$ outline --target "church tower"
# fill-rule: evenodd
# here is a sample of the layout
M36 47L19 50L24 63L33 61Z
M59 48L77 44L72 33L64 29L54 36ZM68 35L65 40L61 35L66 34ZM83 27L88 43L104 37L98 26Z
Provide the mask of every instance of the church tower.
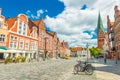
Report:
M104 31L103 24L100 13L99 13L98 17L97 30L97 43L99 44L96 46L100 49L102 49L104 44L105 32Z

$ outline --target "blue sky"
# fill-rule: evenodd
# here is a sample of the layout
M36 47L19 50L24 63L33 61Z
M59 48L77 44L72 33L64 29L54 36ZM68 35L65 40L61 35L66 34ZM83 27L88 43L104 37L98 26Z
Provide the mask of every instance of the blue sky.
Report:
M20 13L24 13L24 15L26 11L29 10L33 13L32 14L36 15L36 11L40 9L49 11L45 13L40 17L45 17L47 15L51 16L49 17L54 17L60 13L64 10L64 4L62 2L55 0L51 0L51 3L50 0L14 0L16 1L10 0L5 1L7 0L0 0L0 7L3 9L2 14L3 14L7 17L15 17Z
M6 18L11 17L15 17L20 13L22 13L28 16L30 19L35 20L39 19L44 18L45 24L48 30L57 32L57 35L61 41L68 41L70 47L76 46L80 46L85 47L87 43L91 46L89 47L95 46L96 48L97 44L97 36L96 32L98 15L99 11L100 11L103 22L103 24L106 31L107 25L106 16L109 15L112 22L113 20L114 22L114 6L117 5L120 7L120 1L118 0L103 0L105 1L99 0L13 0L0 0L0 8L2 8L2 16L3 14Z

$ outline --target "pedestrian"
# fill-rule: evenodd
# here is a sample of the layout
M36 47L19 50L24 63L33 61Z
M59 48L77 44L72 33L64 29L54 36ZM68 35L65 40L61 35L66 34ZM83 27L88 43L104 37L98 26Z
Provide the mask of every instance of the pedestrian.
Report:
M117 55L114 56L115 64L117 64Z
M106 64L107 63L106 56L104 53L104 64Z

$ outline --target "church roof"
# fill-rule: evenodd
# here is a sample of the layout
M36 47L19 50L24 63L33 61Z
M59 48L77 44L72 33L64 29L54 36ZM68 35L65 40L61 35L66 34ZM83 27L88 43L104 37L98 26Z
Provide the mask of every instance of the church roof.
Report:
M97 29L97 33L101 30L104 32L103 24L102 19L100 14L99 12L98 20Z

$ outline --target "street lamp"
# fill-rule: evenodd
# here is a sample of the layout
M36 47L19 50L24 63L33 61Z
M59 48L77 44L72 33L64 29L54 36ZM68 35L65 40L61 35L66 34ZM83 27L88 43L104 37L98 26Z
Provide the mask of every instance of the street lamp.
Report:
M45 47L43 55L43 60L45 60L47 52L46 47L46 39L48 39L48 37L46 37L44 38L45 42Z
M87 63L88 61L88 46L89 46L87 42L86 46L87 50Z

